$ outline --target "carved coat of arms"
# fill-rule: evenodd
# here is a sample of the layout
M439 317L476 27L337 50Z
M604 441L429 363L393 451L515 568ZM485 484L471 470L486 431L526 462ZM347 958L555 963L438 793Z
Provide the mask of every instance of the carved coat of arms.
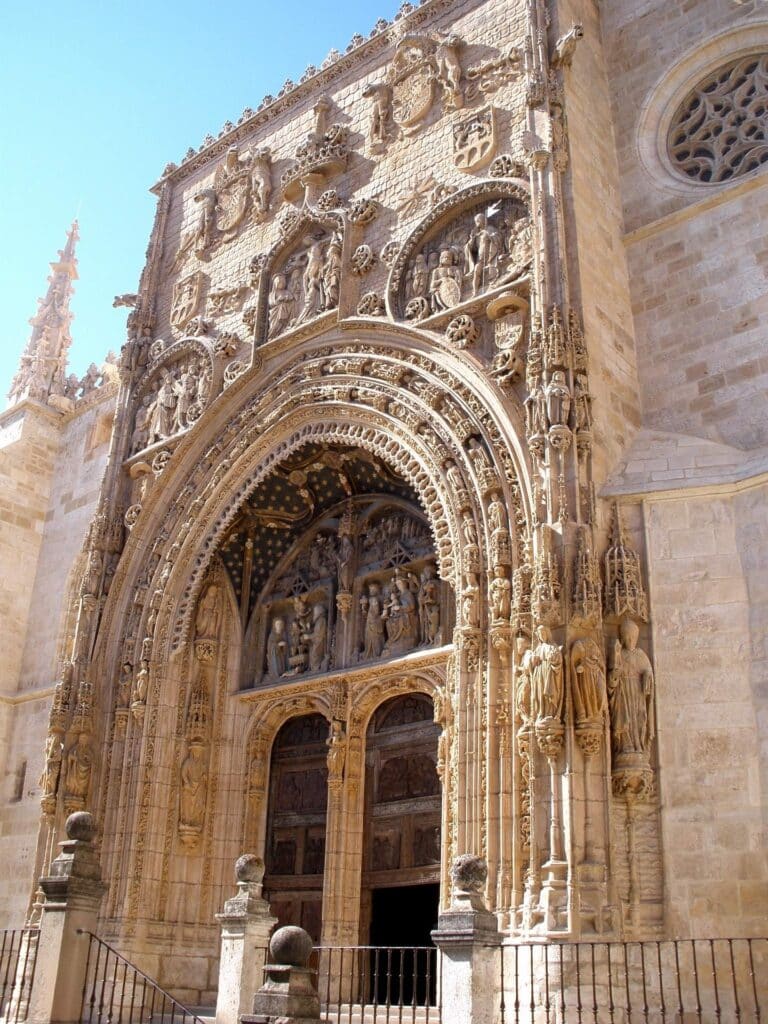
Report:
M493 157L496 147L496 133L494 111L491 106L476 111L469 117L453 126L453 158L457 169L467 172L471 172L487 164Z
M232 147L227 154L226 160L217 169L214 181L214 187L216 194L215 221L217 229L222 233L222 240L227 241L233 237L247 212L251 191L250 162L248 158L240 158L236 147Z
M179 330L183 329L198 310L202 291L202 286L204 275L200 270L178 281L174 285L170 315L171 325Z
M436 66L433 54L434 44L431 40L417 35L407 35L400 40L386 78L392 90L392 117L395 123L404 129L415 124L424 118L429 111L434 99L436 72Z

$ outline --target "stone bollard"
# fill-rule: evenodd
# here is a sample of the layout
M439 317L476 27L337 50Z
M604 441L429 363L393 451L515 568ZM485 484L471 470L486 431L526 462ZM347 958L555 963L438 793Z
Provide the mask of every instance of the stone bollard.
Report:
M500 990L501 986L500 957L501 938L495 917L487 909L482 893L487 877L487 864L482 858L467 854L456 858L452 869L453 895L450 909L439 915L437 928L431 935L443 958L441 976L442 1024L494 1024L499 1018Z
M253 854L244 854L235 863L237 895L225 902L223 912L215 916L221 925L221 950L215 1024L238 1024L242 1015L250 1009L254 993L263 980L263 971L270 934L277 921L271 914L269 905L262 897L262 885L265 869L264 862Z
M102 883L99 861L92 844L95 828L91 813L81 811L69 815L65 825L67 839L60 843L61 852L51 864L50 875L40 878L40 887L45 897L42 905L37 957L27 1019L34 1024L72 1024L80 1020L89 946L88 932L95 932L99 905L106 888Z
M313 950L312 940L307 932L297 926L289 926L278 929L273 936L269 948L273 962L265 967L266 980L253 998L253 1014L241 1017L242 1024L317 1024L321 1024L319 996L313 977L315 972L307 966Z

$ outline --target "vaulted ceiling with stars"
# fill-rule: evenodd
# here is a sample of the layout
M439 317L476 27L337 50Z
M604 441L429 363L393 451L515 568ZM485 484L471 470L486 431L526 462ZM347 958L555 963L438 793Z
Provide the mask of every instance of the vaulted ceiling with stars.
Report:
M220 549L220 556L229 574L241 608L244 576L249 578L248 612L252 609L275 566L299 538L330 509L348 499L365 495L394 496L418 506L418 499L411 486L385 464L364 449L349 447L333 447L309 444L288 458L261 483L246 502ZM247 553L246 545L250 540L252 547Z

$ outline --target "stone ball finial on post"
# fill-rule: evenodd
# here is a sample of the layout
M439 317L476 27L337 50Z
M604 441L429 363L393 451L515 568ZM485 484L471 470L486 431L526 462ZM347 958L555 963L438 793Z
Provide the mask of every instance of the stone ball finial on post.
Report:
M69 840L74 840L89 843L93 840L96 830L95 822L92 813L85 811L80 811L70 814L67 818L65 824L65 832Z
M256 884L262 883L265 872L265 865L263 860L254 854L243 854L237 860L235 864L235 870L236 882L240 883L242 882Z
M270 941L270 954L275 964L303 968L307 966L313 949L312 939L305 930L297 926L285 926L280 928L275 932Z
M451 877L455 892L470 894L482 894L488 875L488 869L486 861L481 857L470 854L462 854L455 859L451 869Z
M277 930L270 941L270 954L275 962L265 965L266 980L254 996L253 1014L241 1017L241 1024L270 1024L277 1020L285 1024L321 1024L319 998L315 981L315 972L308 965L313 949L312 939L304 929L296 926L286 926Z

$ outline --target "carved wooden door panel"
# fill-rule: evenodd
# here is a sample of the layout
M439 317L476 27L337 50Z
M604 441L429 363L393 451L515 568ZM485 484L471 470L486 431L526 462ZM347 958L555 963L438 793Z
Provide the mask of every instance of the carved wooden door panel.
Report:
M290 924L304 927L316 942L320 940L327 800L326 740L329 725L323 715L309 715L292 719L283 726L275 740L271 761L266 859L265 892L280 926Z
M419 885L438 882L440 857L441 789L436 767L439 727L433 723L433 706L430 698L421 694L410 694L387 701L375 713L368 730L366 754L366 808L363 862L362 934L369 932L372 890L385 887Z

